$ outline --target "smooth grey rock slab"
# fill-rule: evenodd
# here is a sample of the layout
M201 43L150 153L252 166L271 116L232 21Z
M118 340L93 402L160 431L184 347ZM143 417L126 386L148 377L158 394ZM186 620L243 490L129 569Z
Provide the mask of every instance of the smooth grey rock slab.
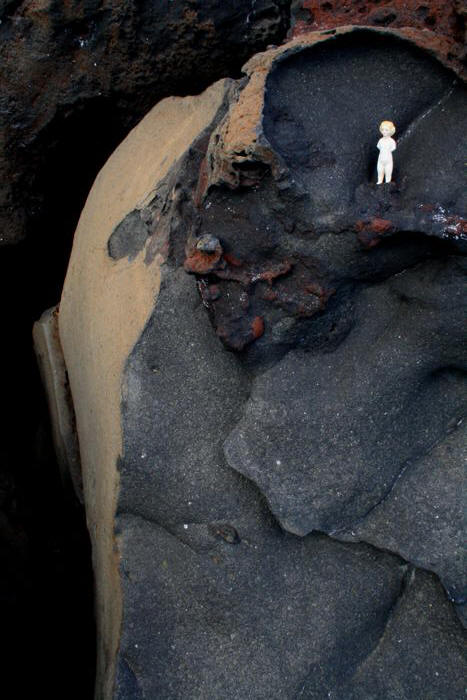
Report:
M181 524L175 536L153 523L127 515L119 517L120 541L125 556L121 566L123 590L126 602L115 698L122 700L130 698L150 698L208 700L215 698L260 700L304 697L321 699L352 676L378 643L399 594L407 567L397 558L364 545L346 545L322 536L297 538L270 527L233 519L229 524L238 534L238 540L233 543L218 535L220 524L192 522Z
M419 700L457 700L464 696L467 667L465 653L465 635L439 584L433 576L417 570L412 575L403 594L394 607L384 633L373 651L360 666L351 681L329 696L333 700Z
M332 353L290 352L282 361L256 379L243 417L224 444L229 465L256 482L284 528L302 535L314 529L337 534L359 522L389 493L398 477L414 460L423 456L456 424L465 408L465 391L461 372L464 338L462 301L459 284L463 264L454 259L419 265L360 293L355 300L355 324L345 340Z
M241 407L248 396L249 384L234 354L225 352L219 339L213 334L193 278L180 269L173 271L165 269L156 308L127 362L123 409L124 455L121 461L119 512L130 512L165 525L181 522L221 520L251 509L258 501L257 489L226 464L221 443L241 415Z
M441 579L451 599L458 603L465 603L467 594L465 582L465 576L467 560L464 535L465 517L466 450L467 438L464 420L454 432L450 434L439 444L404 471L387 497L371 511L367 515L363 521L355 526L351 533L346 533L345 539L356 541L361 540L398 553L406 559L421 567L435 571Z

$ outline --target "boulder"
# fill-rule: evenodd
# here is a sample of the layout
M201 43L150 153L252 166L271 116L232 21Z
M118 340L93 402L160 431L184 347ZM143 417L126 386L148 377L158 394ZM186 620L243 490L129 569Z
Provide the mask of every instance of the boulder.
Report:
M88 523L93 543L99 635L97 698L377 698L435 697L439 687L447 700L458 698L461 624L435 575L440 576L451 600L462 603L457 484L460 480L459 437L464 405L462 299L465 205L455 148L461 137L463 86L454 71L423 48L425 37L399 31L344 28L332 33L311 33L250 60L245 81L219 81L198 97L170 98L159 103L120 145L98 176L80 218L60 306L59 331L75 407ZM380 120L392 117L399 127L395 182L379 187L374 182L375 148ZM442 142L437 154L438 179L430 173L430 146Z

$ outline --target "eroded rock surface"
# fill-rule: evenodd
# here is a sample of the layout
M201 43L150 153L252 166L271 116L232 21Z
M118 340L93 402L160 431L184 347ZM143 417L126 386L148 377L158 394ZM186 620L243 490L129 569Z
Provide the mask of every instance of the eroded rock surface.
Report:
M339 688L338 692L329 696L356 700L363 698L374 700L383 697L411 698L424 697L433 698L451 696L462 693L462 676L465 665L464 642L462 636L454 631L456 624L452 609L445 599L438 583L426 572L417 572L410 575L407 586L393 608L384 633L377 646L360 666L350 681ZM449 645L450 653L448 659L441 650L444 644Z
M226 541L213 527L203 523L190 523L173 534L153 523L136 517L119 517L123 547L129 553L121 573L129 604L126 611L116 698L163 696L169 698L197 697L266 698L323 697L351 679L358 666L377 646L403 586L405 567L393 557L373 551L367 547L336 544L323 537L294 538L271 525L265 527L232 517L239 536L237 544ZM132 581L137 574L139 580L136 589Z
M306 32L326 29L331 30L338 26L350 24L365 25L377 27L411 27L421 30L432 32L432 42L450 54L452 60L465 58L465 19L466 15L465 4L460 0L431 0L425 3L421 0L356 0L350 3L340 0L293 0L291 5L292 25L291 34L296 35Z
M154 254L151 264L145 264L142 253L132 262L124 257L116 261L110 256L108 244L114 230L138 204L141 209L147 199L151 200L159 182L163 181L172 166L225 108L224 101L230 88L230 81L220 81L198 97L182 99L170 98L158 104L119 147L99 175L82 214L75 238L72 256L60 305L59 330L74 403L80 450L87 521L93 547L93 559L96 581L96 611L99 645L97 688L97 697L111 697L117 660L122 611L114 517L119 475L119 461L122 450L121 420L123 371L127 359L152 313L160 282L160 254ZM167 144L164 152L159 148L161 139Z
M81 218L60 310L60 331L75 404L82 455L84 487L94 541L100 606L101 657L98 695L119 698L369 698L459 697L462 629L451 601L463 602L459 489L462 478L460 455L465 404L462 290L466 211L457 149L465 89L456 74L398 33L345 29L333 35L311 34L250 61L245 81L220 83L198 98L162 102L127 138L98 177ZM373 183L377 126L384 117L399 125L395 183L378 187ZM441 142L438 179L427 166L429 144ZM155 148L155 135L163 128L168 152Z
M175 94L194 94L219 78L238 73L242 63L255 52L282 40L288 27L289 3L285 0L239 0L219 3L215 0L152 0L121 2L113 0L66 3L47 0L40 2L3 2L0 11L0 34L2 82L0 136L2 147L0 162L0 245L17 242L29 234L40 235L37 229L56 227L61 217L61 234L71 215L77 217L95 173L123 136L160 98ZM66 201L64 208L57 199Z

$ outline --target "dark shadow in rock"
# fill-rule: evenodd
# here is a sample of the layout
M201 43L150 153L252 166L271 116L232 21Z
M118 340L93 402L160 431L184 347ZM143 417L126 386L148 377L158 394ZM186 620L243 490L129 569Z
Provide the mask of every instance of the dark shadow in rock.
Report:
M61 289L63 262L60 248L41 245L35 237L0 251L0 297L3 301L2 316L3 330L0 354L2 396L0 406L0 584L2 663L2 696L28 698L41 693L51 700L62 698L66 686L69 700L82 700L93 697L95 667L95 630L93 604L93 578L90 543L83 510L78 502L65 496L53 447L47 407L32 346L32 326L43 310L55 304Z

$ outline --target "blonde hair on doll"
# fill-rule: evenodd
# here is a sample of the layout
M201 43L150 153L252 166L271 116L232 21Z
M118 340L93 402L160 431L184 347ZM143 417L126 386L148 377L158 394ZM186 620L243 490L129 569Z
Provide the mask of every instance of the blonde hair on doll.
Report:
M390 129L390 135L393 136L396 130L394 123L390 121L382 121L379 127L380 132L382 132L382 127L386 127Z

